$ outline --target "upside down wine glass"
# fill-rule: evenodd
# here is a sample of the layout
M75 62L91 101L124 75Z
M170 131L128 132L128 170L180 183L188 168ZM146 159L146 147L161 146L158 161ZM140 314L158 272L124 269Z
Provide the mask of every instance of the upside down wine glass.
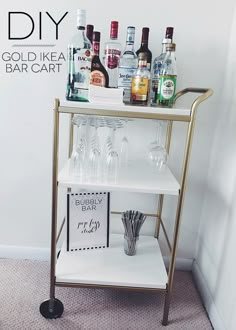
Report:
M164 123L163 121L158 120L157 123L156 140L151 143L150 142L148 153L148 158L153 166L155 170L160 171L165 167L167 160L167 153L165 148L162 143L162 134Z

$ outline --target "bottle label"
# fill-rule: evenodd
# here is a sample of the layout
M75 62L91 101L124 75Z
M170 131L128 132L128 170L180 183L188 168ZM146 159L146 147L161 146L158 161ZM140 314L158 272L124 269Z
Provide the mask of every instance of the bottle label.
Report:
M134 77L132 78L131 95L131 99L135 101L147 101L148 97L148 96L149 78L138 77Z
M118 67L119 63L119 59L121 54L121 51L117 49L106 49L105 52L105 66L110 69L114 69Z
M74 49L74 73L75 79L74 86L75 92L78 91L76 92L80 94L82 93L83 94L82 90L85 90L85 94L87 95L87 91L89 86L90 79L91 65L92 56L91 55L91 51L88 49Z
M167 76L160 76L158 90L158 99L161 100L166 100L173 101L175 96L176 84L176 76L173 76L169 75Z
M90 84L93 85L103 87L106 85L106 80L104 75L101 71L95 70L91 72L90 79Z
M136 70L136 68L126 67L119 67L118 86L118 88L122 88L124 89L124 93L123 100L127 102L131 101L130 100L131 92L131 82Z

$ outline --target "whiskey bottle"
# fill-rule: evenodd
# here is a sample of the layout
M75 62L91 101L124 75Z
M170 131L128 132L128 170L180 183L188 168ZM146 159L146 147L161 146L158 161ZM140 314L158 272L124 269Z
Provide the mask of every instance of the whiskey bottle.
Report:
M92 45L93 39L93 34L94 26L90 24L87 24L86 27L86 36L89 40L91 43Z
M118 38L118 23L117 21L113 21L111 22L110 35L110 39L107 43L106 41L104 49L105 51L105 67L108 73L109 79L109 87L116 88L118 87L118 75L119 61L121 53L121 45L119 41L117 40Z
M81 9L77 10L77 33L70 43L68 47L68 80L66 98L68 100L75 101L88 102L88 89L90 80L91 64L92 57L91 50L91 44L85 34L86 16L86 11Z
M95 31L94 33L93 31L93 41L92 48L93 52L91 70L90 80L90 84L93 85L103 87L108 87L109 85L109 79L108 74L105 68L101 62L100 59L99 55L100 49L100 32Z
M130 25L127 29L126 46L124 51L120 59L119 69L118 84L118 88L123 88L124 90L123 102L126 103L130 103L131 91L131 83L132 77L136 71L138 62L136 52L135 54L134 45L135 31L135 27L131 26Z
M144 55L146 58L147 64L147 68L151 71L152 55L152 54L149 48L148 49L149 33L149 28L147 27L143 27L142 30L141 46L140 47L136 52L136 53L138 57L138 61L143 59Z
M136 104L143 105L147 105L148 101L150 75L150 73L149 69L147 67L147 63L146 56L142 54L142 58L140 55L140 58L136 72L132 78L131 87L131 103Z
M158 90L157 101L158 105L166 107L172 107L173 105L175 94L176 88L177 72L177 68L175 55L175 51L176 47L175 43L171 43L166 45L166 53L165 57L163 61L161 72L159 77Z
M157 105L157 100L158 84L162 66L166 53L166 46L168 43L172 43L173 38L173 34L174 28L172 27L167 27L166 30L165 37L162 42L162 51L160 55L154 59L153 64L152 71L151 84L150 95L151 105Z

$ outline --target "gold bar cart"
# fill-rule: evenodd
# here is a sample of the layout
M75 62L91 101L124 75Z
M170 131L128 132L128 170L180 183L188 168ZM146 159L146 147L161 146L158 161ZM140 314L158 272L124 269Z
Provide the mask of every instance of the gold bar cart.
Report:
M176 94L175 101L179 98L188 93L195 93L200 94L194 101L189 109L165 108L110 105L96 105L88 103L68 102L60 102L59 99L55 99L54 118L54 125L52 175L52 193L51 238L50 289L50 298L40 305L40 313L46 318L58 318L63 314L64 308L62 302L55 298L55 286L70 287L91 287L110 288L155 291L165 291L165 297L164 310L162 324L167 326L170 304L179 232L185 192L187 175L196 114L199 104L208 98L214 93L210 88L186 88ZM168 153L170 149L172 129L173 122L177 121L186 122L188 126L182 172L180 183L177 186L175 180L170 172L170 180L173 184L167 186L163 185L148 187L148 185L139 190L138 186L132 187L127 190L127 186L115 185L106 187L87 183L83 184L82 188L92 189L121 190L154 193L158 193L159 197L158 201L157 214L145 214L148 216L156 217L156 227L153 239L157 244L160 231L162 228L170 253L170 262L168 270L165 277L164 263L159 248L153 247L155 243L150 241L150 246L155 249L153 256L157 256L161 261L162 272L159 282L149 278L147 273L148 280L140 278L139 282L131 283L122 279L117 279L112 282L108 279L96 281L83 279L75 279L66 277L65 271L61 271L61 274L57 273L56 268L63 267L63 261L59 260L61 256L57 259L57 242L62 232L62 229L65 223L65 218L57 233L58 190L61 183L69 189L74 184L81 189L81 184L73 183L70 178L63 179L63 175L59 175L58 167L59 145L59 121L61 113L66 113L72 117L76 114L82 114L100 116L168 120L168 125L166 139L166 149ZM172 242L168 237L164 222L162 218L162 212L165 194L178 195L178 200ZM109 260L115 259L115 253L120 253L110 247L107 257L107 267L109 267ZM71 155L73 139L73 126L71 123L69 135L69 156ZM66 261L69 252L64 252L62 259ZM119 214L122 212L114 211L110 213ZM154 269L153 273L157 272L160 270ZM114 258L111 256L114 251ZM145 269L141 270L145 273Z

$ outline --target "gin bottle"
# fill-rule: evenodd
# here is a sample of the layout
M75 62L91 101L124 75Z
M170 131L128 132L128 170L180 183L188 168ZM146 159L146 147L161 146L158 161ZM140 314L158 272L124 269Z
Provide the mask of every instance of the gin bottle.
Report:
M91 64L92 57L91 50L91 44L85 34L86 18L86 11L81 9L77 10L77 33L70 43L68 47L68 78L66 98L68 100L75 101L88 102L88 89L90 80Z
M173 105L175 94L176 88L177 72L177 68L175 55L175 51L176 47L175 43L171 43L166 45L166 55L163 62L161 72L159 77L158 90L157 101L158 105L166 107L172 107Z
M110 35L110 39L109 41L105 43L105 67L108 73L109 79L109 87L116 88L118 87L118 75L119 63L121 52L121 46L120 41L119 43L117 39L118 37L118 23L117 21L113 21L111 22Z
M134 74L137 68L138 61L137 56L134 49L135 27L129 26L127 29L126 46L124 51L120 59L119 69L118 84L118 88L124 88L124 94L123 99L124 103L130 103L131 91L131 81Z
M174 28L172 27L167 27L165 37L162 42L162 51L160 55L154 59L153 64L152 73L151 84L150 95L151 105L157 105L157 100L158 84L162 66L166 53L166 46L167 44L172 42Z

